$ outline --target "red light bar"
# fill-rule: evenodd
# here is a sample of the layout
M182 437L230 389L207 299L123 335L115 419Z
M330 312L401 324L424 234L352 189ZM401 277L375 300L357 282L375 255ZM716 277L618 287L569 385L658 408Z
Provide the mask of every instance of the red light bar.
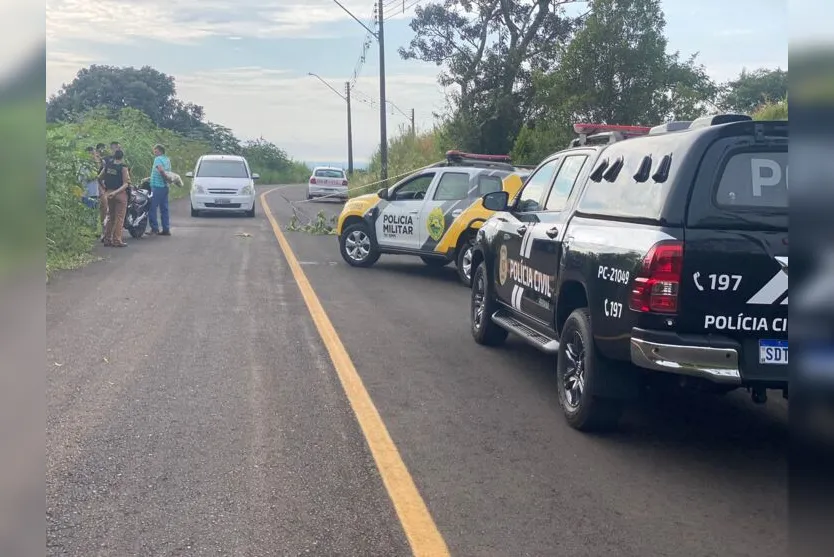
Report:
M494 162L498 162L511 163L511 157L507 155L490 155L466 153L455 150L451 150L446 153L446 158L451 158L453 157L474 160L478 160Z
M651 128L643 126L614 125L600 124L588 124L578 123L573 125L574 132L578 134L590 135L591 134L605 132L622 132L628 134L632 134L641 135L648 134Z

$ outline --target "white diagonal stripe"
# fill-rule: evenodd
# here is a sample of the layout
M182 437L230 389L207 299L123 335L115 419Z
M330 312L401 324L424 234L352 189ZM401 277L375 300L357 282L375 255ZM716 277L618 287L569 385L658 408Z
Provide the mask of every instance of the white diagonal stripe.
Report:
M523 258L525 253L526 244L528 240L530 232L530 231L529 227L525 232L522 238L519 254L519 256Z
M777 299L788 291L788 276L787 272L788 262L788 257L778 257L777 260L782 267L770 281L748 300L747 304L768 305L775 303ZM783 304L787 304L787 299Z
M531 227L527 229L527 242L524 246L524 255L521 256L526 259L530 259L530 254L533 250L533 226L529 226Z

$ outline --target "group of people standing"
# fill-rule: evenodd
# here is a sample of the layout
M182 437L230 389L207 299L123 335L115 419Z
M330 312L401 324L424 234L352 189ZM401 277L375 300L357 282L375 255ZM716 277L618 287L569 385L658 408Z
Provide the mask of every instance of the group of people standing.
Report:
M100 143L94 148L89 146L86 150L93 160L96 168L96 177L87 184L87 197L92 205L98 204L102 233L99 240L107 247L126 247L122 231L129 201L131 182L130 168L120 143L115 141L110 143L110 152L107 153L105 144ZM169 197L169 184L168 175L171 171L171 163L165 152L164 146L158 144L153 147L154 159L151 170L149 182L152 192L149 220L152 235L170 236ZM157 219L158 213L161 218L161 230Z

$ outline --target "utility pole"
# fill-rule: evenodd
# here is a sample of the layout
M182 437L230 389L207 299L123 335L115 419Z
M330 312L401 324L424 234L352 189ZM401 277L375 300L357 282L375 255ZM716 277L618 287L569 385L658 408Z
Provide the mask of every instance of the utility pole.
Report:
M412 136L416 137L415 118L415 112L413 107L411 110L411 126Z
M351 105L350 100L350 83L346 81L346 96L340 93L317 74L308 71L308 75L316 78L320 81L338 96L347 103L347 115L348 151L348 173L353 174L353 160L352 137Z
M388 155L387 132L386 95L386 87L384 41L384 0L378 0L378 23L379 27L377 36L379 45L379 67L380 75L379 79L380 101L380 130L381 180L387 180L388 176Z
M346 82L345 86L347 106L347 122L348 144L348 175L352 177L353 171L353 158L352 135L351 107L350 94L350 82Z

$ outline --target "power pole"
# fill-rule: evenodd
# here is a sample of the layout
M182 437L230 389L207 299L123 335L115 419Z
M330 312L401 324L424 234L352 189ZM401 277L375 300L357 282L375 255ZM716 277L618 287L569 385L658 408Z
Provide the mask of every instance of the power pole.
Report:
M352 135L351 105L350 96L350 82L346 82L345 86L347 106L347 122L348 144L348 175L352 177L353 171L353 158Z
M387 140L386 87L384 41L384 0L378 0L378 23L379 27L378 32L380 75L380 130L381 180L387 180L388 176L388 147Z
M411 110L411 126L412 136L416 137L415 118L415 112L413 107Z

